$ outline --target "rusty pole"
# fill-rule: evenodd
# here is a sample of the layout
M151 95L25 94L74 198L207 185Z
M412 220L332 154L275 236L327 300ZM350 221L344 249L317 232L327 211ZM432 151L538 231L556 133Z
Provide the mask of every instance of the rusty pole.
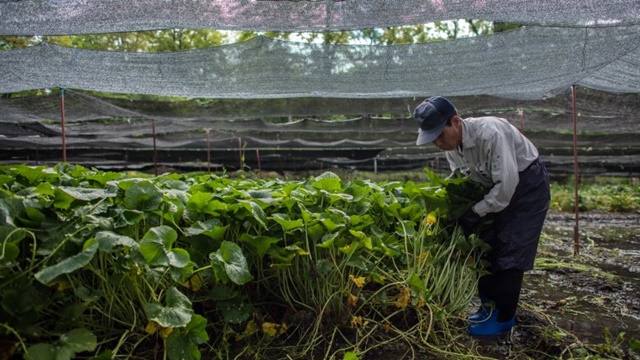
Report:
M60 88L60 96L61 118L61 126L62 148L62 157L63 163L67 163L66 148L66 144L65 123L64 97L65 88Z
M212 129L207 128L206 130L207 138L207 170L209 175L211 172L211 152L210 154L211 149L210 144L211 140L210 131Z
M242 171L244 168L243 158L242 147L243 146L242 142L242 138L238 137L239 155L239 171Z
M261 165L259 149L254 150L256 151L256 155L258 170L258 172L261 172Z
M572 99L573 133L574 162L574 210L575 214L574 235L574 256L579 254L580 249L579 240L579 205L578 190L579 186L578 159L577 132L577 104L576 106L577 98L576 89L575 85L572 85Z
M156 123L155 119L152 119L152 125L153 145L153 156L154 172L155 176L158 176L157 159L156 137Z

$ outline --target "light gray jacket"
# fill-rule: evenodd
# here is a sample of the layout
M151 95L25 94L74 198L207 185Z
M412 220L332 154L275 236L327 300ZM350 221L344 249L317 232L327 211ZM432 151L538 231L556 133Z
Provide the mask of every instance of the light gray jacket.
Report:
M527 168L538 156L538 152L534 145L515 127L506 120L498 117L486 116L488 117L468 118L462 120L462 148L444 152L452 171L458 169L463 173L469 175L472 180L491 188L488 194L480 201L473 206L473 210L482 217L487 214L501 211L508 206L519 182L519 173Z

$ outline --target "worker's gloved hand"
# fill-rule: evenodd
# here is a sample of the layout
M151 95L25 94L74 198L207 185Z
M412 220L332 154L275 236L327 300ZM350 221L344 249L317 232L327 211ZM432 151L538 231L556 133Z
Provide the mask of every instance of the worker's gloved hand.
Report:
M457 221L458 225L462 228L463 232L466 237L470 236L471 234L475 232L481 221L481 217L472 209L474 208L469 208Z

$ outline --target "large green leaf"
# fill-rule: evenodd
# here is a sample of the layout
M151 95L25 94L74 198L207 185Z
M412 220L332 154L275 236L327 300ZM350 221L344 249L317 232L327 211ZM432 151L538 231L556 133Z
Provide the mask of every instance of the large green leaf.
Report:
M60 336L59 344L42 343L33 345L28 348L25 358L28 360L70 360L74 358L77 352L92 351L97 347L97 339L95 335L88 330L80 328L72 330L67 333Z
M291 220L287 214L279 213L274 213L271 217L282 226L283 231L287 232L291 232L293 230L304 230L303 223L302 219Z
M70 331L60 337L60 340L63 345L70 348L73 352L93 351L97 346L97 338L93 333L86 329L79 328Z
M267 222L267 218L265 213L259 205L253 201L242 200L237 201L245 208L250 211L253 217L258 223L264 227L267 227L266 222Z
M87 265L93 258L99 247L99 242L93 238L86 241L81 252L73 256L69 257L54 265L46 267L35 274L35 278L43 284L47 284L57 277L63 274L67 274L77 270Z
M158 209L159 206L163 199L163 194L161 190L152 183L148 181L141 181L132 186L125 191L124 205L128 208L143 211L152 211Z
M207 236L214 240L222 241L226 232L230 225L224 225L219 219L215 218L204 221L198 221L190 227L185 229L185 233L189 236L193 236L202 234Z
M242 233L238 239L240 241L247 244L251 247L255 249L260 257L264 257L268 250L271 246L278 243L281 239L281 238L266 236L258 236L246 233Z
M110 252L117 246L122 246L132 248L137 248L138 245L132 238L109 231L100 231L94 236L98 242L101 251Z
M115 180L120 180L125 176L124 173L110 172L95 172L86 175L86 179L97 183L104 186L109 182Z
M18 214L17 220L18 218L21 225L25 227L32 228L39 228L43 223L46 219L46 215L39 210L33 207L26 207L22 213Z
M217 302L217 307L222 314L225 321L232 324L239 324L246 321L251 317L252 313L252 307L241 299L234 299L227 301L221 301Z
M165 305L156 302L152 303L148 303L144 305L144 310L149 320L151 320L157 323L163 327L172 327L174 328L187 326L192 319L193 311L191 301L175 287L171 287L166 291L165 300L164 298Z
M177 232L172 228L164 225L149 229L147 233L144 236L140 243L139 249L148 264L152 266L169 266L169 254L173 244L177 238Z
M329 172L325 172L315 178L315 181L311 184L313 188L320 190L324 190L328 192L337 192L342 190L341 180L335 173Z
M21 228L18 228L11 226L0 225L0 263L5 262L10 262L16 259L19 255L19 250L18 246L19 242L23 240L29 232Z
M208 341L209 337L206 331L207 319L199 315L194 315L189 323L185 328L171 333L167 339L167 354L170 360L201 360L201 354L198 348L199 345Z
M24 210L24 206L21 200L10 198L0 198L0 225L10 225L15 226L14 216L15 216Z
M66 347L55 346L51 344L45 343L40 343L30 346L27 350L27 355L24 357L28 360L71 360L74 355L73 351L70 348Z
M94 188L72 187L65 187L61 186L57 188L63 192L77 200L86 201L91 201L108 197L114 197L116 194L112 192L107 189Z
M210 256L211 263L217 276L221 277L221 279L224 283L224 274L233 282L239 285L245 284L253 279L248 266L247 261L240 247L235 243L228 241L223 241L220 248L215 253L211 253Z
M36 185L38 183L42 182L57 183L59 179L59 175L54 172L55 171L50 171L50 168L42 166L38 167L32 167L24 165L14 165L16 166L11 166L11 170L15 175L18 181L26 186Z
M188 210L199 212L205 212L207 206L213 199L213 194L205 192L196 192L190 196L186 206Z

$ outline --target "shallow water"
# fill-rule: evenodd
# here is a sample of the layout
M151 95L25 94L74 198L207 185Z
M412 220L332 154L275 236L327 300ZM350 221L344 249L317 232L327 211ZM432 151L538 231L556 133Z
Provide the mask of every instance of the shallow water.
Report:
M640 214L598 213L579 214L579 234L580 244L579 255L574 256L574 214L549 213L543 232L543 239L540 244L538 256L555 259L563 264L577 264L581 266L558 267L546 269L537 268L525 274L525 283L522 295L522 301L547 314L560 326L586 342L600 343L608 341L605 334L607 330L614 339L622 332L625 339L640 339L640 264Z

